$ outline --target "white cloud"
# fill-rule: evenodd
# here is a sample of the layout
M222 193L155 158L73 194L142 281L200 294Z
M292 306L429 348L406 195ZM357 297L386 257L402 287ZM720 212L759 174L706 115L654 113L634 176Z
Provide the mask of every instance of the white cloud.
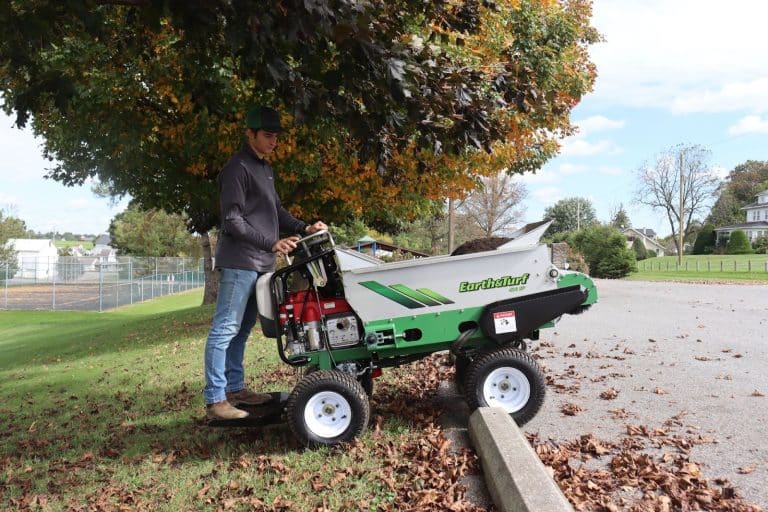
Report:
M742 118L734 125L728 129L728 133L735 136L754 133L761 134L768 134L768 120L756 115L751 115Z
M671 110L678 113L711 112L719 112L743 110L751 110L761 112L768 110L768 77L762 77L751 81L727 83L717 89L697 90L687 91L684 95L680 95L674 98L670 106Z
M593 99L611 105L656 107L688 111L734 109L755 101L765 107L768 95L758 96L768 75L765 65L764 21L768 16L768 3L763 0L735 0L727 5L721 2L694 0L595 0L593 4L593 25L605 36L605 42L595 45L590 52L599 72Z
M606 117L599 115L589 117L583 120L577 121L574 123L579 127L579 131L578 135L582 137L586 137L590 134L595 132L618 129L623 127L625 123L623 120L612 120Z
M529 186L545 185L554 183L558 181L559 177L556 173L548 169L541 169L534 174L530 173L523 174L520 178L520 181Z
M621 148L610 140L600 140L593 143L582 138L578 137L572 137L564 141L560 154L563 156L575 157L573 156L593 156L601 154L618 154L622 152Z
M564 163L559 165L559 170L562 174L567 175L577 174L588 170L590 166L574 164Z
M539 189L532 192L531 196L543 203L548 204L553 204L563 197L562 192L559 188L555 187L544 187Z

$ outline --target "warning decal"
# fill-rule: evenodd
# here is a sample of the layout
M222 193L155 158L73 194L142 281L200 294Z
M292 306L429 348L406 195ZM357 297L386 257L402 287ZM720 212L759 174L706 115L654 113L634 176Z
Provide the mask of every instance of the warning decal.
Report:
M517 331L516 323L515 310L510 311L505 311L493 313L494 327L496 334L512 333Z

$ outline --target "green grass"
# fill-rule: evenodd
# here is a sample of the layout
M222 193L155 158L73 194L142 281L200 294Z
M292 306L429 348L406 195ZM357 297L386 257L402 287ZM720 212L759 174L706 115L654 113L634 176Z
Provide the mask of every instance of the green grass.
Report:
M268 509L285 510L313 510L324 505L330 510L397 509L408 499L419 500L419 492L436 491L440 485L431 481L425 468L434 467L443 475L461 463L437 451L433 426L437 407L430 397L436 383L425 362L389 372L386 381L377 380L378 393L373 398L372 426L358 442L344 448L305 450L298 445L285 425L261 429L213 429L203 425L202 383L202 354L213 308L200 305L201 291L192 291L103 313L27 311L0 311L0 510L21 509L40 503L43 510L96 509L212 510L226 508L249 510L263 502ZM297 380L295 370L279 362L273 340L252 336L247 349L246 365L251 387L264 390L290 390ZM463 466L473 468L474 459L465 456Z
M94 245L92 241L74 241L60 240L56 240L55 243L56 248L59 249L70 247L82 246L86 250L92 249Z
M692 255L683 257L682 264L678 266L677 256L671 256L651 258L638 262L638 272L632 274L627 278L633 280L714 281L764 282L768 280L768 274L766 270L768 262L768 255L764 254L754 255Z

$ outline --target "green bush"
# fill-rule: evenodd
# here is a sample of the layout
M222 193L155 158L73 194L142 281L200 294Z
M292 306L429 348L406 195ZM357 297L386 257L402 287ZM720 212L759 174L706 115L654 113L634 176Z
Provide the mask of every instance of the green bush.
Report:
M755 252L759 254L768 254L768 237L764 236L761 236L756 239L752 245Z
M634 252L626 246L626 237L618 230L610 226L599 225L587 228L573 235L573 245L584 257L591 271L593 276L614 279L623 277L636 270L636 261Z
M699 255L704 254L713 254L716 244L716 234L714 230L714 225L710 224L705 224L698 233L693 246L693 254Z
M746 235L742 230L734 230L730 236L726 248L726 254L752 254L753 250L751 244Z
M635 238L632 244L632 251L634 252L636 260L640 261L647 258L647 254L648 252L645 247L640 238Z

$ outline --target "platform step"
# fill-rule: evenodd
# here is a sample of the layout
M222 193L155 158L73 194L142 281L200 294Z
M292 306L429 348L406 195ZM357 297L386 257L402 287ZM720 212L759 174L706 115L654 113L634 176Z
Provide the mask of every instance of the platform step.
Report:
M253 406L240 405L237 407L249 413L248 417L242 419L230 420L206 420L206 425L210 427L259 427L283 422L282 416L284 405L290 395L286 392L271 392L273 400L263 405Z

